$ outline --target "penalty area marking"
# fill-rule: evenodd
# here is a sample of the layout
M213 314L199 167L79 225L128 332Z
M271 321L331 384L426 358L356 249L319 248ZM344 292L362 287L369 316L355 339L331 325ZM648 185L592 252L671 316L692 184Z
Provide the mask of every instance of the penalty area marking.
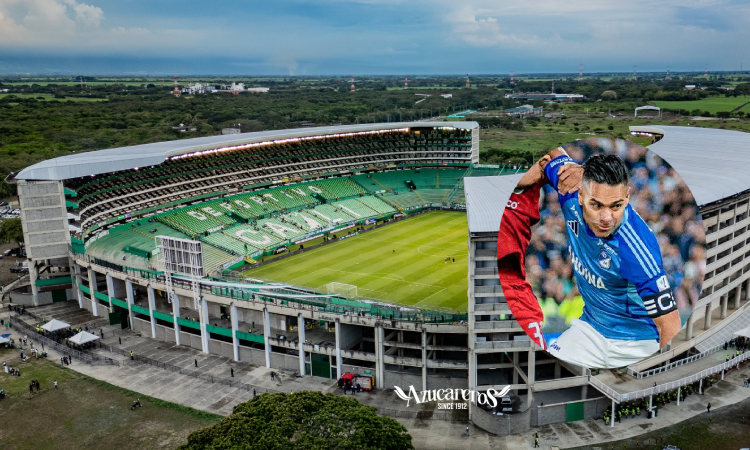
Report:
M413 305L411 305L415 307L421 304L431 297L439 293L440 293L446 289L444 286L443 288L430 295L419 302Z

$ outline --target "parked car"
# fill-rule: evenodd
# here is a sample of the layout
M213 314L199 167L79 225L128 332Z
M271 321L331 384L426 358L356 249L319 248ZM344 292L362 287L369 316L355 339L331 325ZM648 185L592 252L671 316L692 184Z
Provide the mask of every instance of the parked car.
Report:
M513 402L510 397L502 397L500 401L500 408L501 412L506 413L512 413L513 411Z

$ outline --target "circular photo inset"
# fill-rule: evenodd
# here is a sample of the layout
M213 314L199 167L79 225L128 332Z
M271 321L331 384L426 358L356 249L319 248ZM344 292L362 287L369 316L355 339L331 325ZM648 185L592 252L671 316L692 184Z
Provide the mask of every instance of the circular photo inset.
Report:
M532 340L563 361L588 368L619 368L635 363L653 354L669 343L687 321L699 297L706 266L705 232L696 202L684 181L668 163L644 147L624 140L604 138L592 138L569 143L552 151L537 161L522 178L506 205L500 225L498 241L498 272L502 289L513 316Z

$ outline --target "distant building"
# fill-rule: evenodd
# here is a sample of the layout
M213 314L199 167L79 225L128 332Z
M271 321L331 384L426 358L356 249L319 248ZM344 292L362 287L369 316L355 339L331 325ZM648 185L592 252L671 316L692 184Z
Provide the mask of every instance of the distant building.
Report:
M224 92L231 93L237 95L242 92L261 93L269 92L270 88L264 87L259 87L245 88L244 83L236 83L234 82L230 85L221 85L219 92Z
M510 117L524 118L531 117L537 117L542 115L543 111L543 107L535 107L528 105L524 105L503 111L503 115Z
M300 127L303 128L308 128L316 126L314 125L316 124L310 121L301 121L300 123Z
M240 134L241 133L241 129L237 128L223 128L222 131L222 135Z
M694 85L685 85L684 89L687 90L693 90L697 87Z
M504 98L512 99L516 99L530 101L544 100L556 102L556 103L563 102L571 102L577 99L583 99L586 97L581 94L567 94L545 93L513 93L511 94L506 94Z

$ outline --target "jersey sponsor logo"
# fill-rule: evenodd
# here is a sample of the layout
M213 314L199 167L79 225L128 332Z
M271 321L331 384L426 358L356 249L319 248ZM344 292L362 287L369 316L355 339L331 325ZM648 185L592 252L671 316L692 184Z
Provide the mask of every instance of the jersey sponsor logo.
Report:
M599 289L607 289L603 282L603 279L592 272L589 268L585 266L583 262L573 253L572 248L569 247L569 251L571 255L572 264L575 272L589 284Z
M578 237L578 233L579 225L578 221L574 220L570 220L566 222L568 226L576 237Z
M548 348L550 350L555 350L559 352L561 350L560 346L556 343L552 343Z
M661 291L670 289L670 285L666 275L662 275L656 282L657 288Z
M510 200L507 201L506 207L516 210L518 208L519 204L518 202Z
M603 249L602 249L599 254L598 261L600 266L606 270L610 269L611 265L612 257Z

